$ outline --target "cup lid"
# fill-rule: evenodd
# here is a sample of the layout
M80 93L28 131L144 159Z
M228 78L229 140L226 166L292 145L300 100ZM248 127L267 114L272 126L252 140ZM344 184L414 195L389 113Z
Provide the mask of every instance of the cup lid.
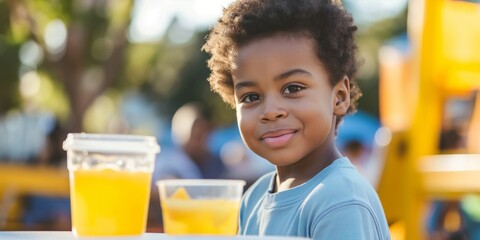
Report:
M157 153L160 151L160 147L157 142L155 137L151 136L130 135L124 134L98 134L76 133L69 133L66 139L63 143L63 149L67 151L71 150L78 151L100 152L107 153Z
M243 187L246 183L244 180L230 179L162 179L155 182L159 186L163 185L167 186L223 186L239 186Z

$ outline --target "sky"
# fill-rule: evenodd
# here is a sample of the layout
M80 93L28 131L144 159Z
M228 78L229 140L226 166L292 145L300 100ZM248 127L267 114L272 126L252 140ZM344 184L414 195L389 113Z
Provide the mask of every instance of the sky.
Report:
M180 25L184 28L184 32L178 33L180 37L175 38L180 42L187 41L190 36L188 32L192 30L209 28L221 15L222 9L230 4L234 0L135 0L132 25L129 30L129 39L133 42L154 42L161 39L172 18L177 16ZM406 5L408 0L348 0L354 8L353 16L358 25L371 23L396 14L403 10Z
M223 7L226 7L233 0L135 0L135 4L133 12L133 18L129 33L130 39L134 42L143 42L156 41L161 39L172 18L177 16L180 23L186 30L205 29L210 27L221 15Z

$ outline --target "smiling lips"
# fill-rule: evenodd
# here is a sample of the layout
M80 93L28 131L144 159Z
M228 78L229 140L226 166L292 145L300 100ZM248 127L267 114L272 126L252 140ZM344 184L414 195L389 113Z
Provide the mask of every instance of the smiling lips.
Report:
M266 133L261 136L261 140L268 146L272 148L278 148L287 145L288 143L293 137L296 132L297 131L291 130L276 130L278 131L274 131L268 132Z

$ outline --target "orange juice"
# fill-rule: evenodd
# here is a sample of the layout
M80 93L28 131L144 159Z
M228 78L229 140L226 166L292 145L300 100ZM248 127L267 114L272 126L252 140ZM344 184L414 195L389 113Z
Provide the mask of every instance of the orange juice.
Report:
M199 234L222 235L233 235L237 234L238 215L240 203L238 200L208 199L169 198L161 203L163 215L165 231L168 234Z
M140 235L145 232L150 190L151 173L138 171L117 171L108 169L96 170L82 170L70 171L71 200L72 210L72 228L75 234L81 236L101 236Z

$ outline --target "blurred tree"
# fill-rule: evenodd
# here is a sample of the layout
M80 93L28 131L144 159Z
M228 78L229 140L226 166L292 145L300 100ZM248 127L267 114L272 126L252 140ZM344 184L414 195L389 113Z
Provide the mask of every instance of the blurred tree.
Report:
M19 98L17 89L18 89L17 85L19 61L18 54L20 43L12 41L12 39L8 37L10 26L9 10L5 2L0 1L0 81L1 85L0 90L0 116L2 116L10 107L19 105Z
M151 49L145 45L135 47L138 49L142 49L147 52L154 49L155 55L150 58L143 73L135 74L138 78L141 76L147 78L143 83L142 92L151 99L160 104L160 111L165 114L167 119L171 117L179 107L188 102L195 101L200 101L210 108L217 124L222 125L233 123L235 119L234 111L224 103L217 94L213 93L207 80L210 71L207 65L208 54L202 51L201 48L205 42L207 31L194 31L187 41L180 41L176 36L182 31L191 31L186 29L174 18L161 41Z
M9 84L2 83L2 91L9 93L1 96L7 99L4 103L3 110L14 107L19 103L10 99L18 99L18 91L14 90L22 74L29 71L42 71L55 80L61 82L69 102L70 112L67 124L68 131L78 132L82 130L82 122L84 113L97 97L113 84L121 73L123 68L125 50L128 43L126 35L130 20L131 0L104 1L88 1L76 0L54 1L5 0L0 2L0 38L1 80L5 79ZM35 46L40 47L40 51L35 52ZM31 58L37 59L29 62ZM34 43L29 45L25 43Z
M207 65L207 61L210 55L200 50L205 42L206 31L200 31L193 36L192 41L192 49L189 56L179 70L168 98L170 108L169 112L173 113L177 109L186 103L192 101L201 101L210 108L217 124L227 124L235 121L235 117L234 111L222 101L218 94L212 92L207 79L211 73Z
M358 24L359 29L357 35L357 42L359 49L359 56L362 61L357 79L363 95L359 102L359 110L367 112L375 116L379 117L379 107L378 103L379 99L378 89L379 85L379 73L378 50L390 39L406 32L407 16L407 10L406 6L399 14L377 21L366 24ZM350 0L344 2L347 9L351 7L350 11L357 11Z

